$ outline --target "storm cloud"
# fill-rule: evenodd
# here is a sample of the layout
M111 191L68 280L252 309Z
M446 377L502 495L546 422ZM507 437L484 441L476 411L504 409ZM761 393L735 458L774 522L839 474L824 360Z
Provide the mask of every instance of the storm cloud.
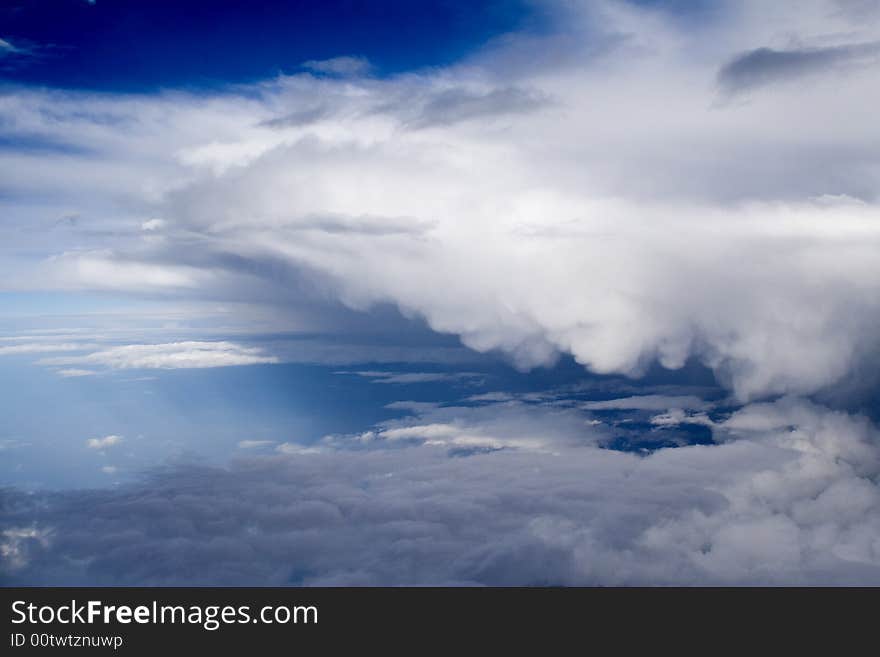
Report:
M698 31L627 3L601 2L565 14L565 31L541 36L514 34L469 60L444 68L375 79L347 66L345 79L300 74L206 96L177 93L142 98L34 91L3 95L2 111L10 130L88 142L94 155L46 160L15 151L2 153L9 188L32 194L34 182L83 216L113 218L115 232L90 233L87 219L74 228L75 249L61 240L43 259L16 260L6 285L112 290L199 299L256 300L270 313L334 302L360 311L388 303L478 351L502 351L522 369L549 364L566 352L593 372L639 375L654 361L673 369L695 356L743 401L773 394L813 394L847 378L857 363L876 354L880 303L877 123L870 110L880 98L875 71L855 66L842 78L826 64L874 57L879 35L862 25L857 44L788 49L765 46L769 25L787 25L792 12L730 11L725 24ZM603 51L513 71L504 64L514 52L575 33L628 35ZM776 87L744 104L718 104L714 75L722 67L722 83L737 89L804 69L816 74L810 87ZM828 41L832 27L853 29L853 17L817 1L790 23L806 41ZM30 248L25 232L13 232L7 249ZM26 223L28 209L7 208Z

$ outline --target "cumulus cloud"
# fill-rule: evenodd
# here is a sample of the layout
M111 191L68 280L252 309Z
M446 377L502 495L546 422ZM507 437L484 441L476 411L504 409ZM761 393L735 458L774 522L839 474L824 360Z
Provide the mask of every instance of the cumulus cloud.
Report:
M480 415L460 416L458 428L429 413L408 420L416 442L334 440L317 449L292 448L274 456L238 460L228 468L177 466L156 471L147 480L110 489L28 495L4 491L4 584L260 584L269 585L474 584L514 585L527 584L877 584L880 580L880 493L877 429L864 419L791 398L745 407L714 428L717 445L664 449L645 456L602 449L592 442L572 443L571 427L534 419L550 449L526 445L451 457L450 446L431 443L428 434L447 438L477 432L492 433ZM509 427L519 426L523 408L510 407ZM488 417L500 423L508 407L501 405Z
M277 357L266 355L259 347L246 347L227 341L210 342L200 341L186 341L173 343L153 344L138 344L112 347L81 356L57 357L41 359L40 364L52 366L85 365L103 366L114 369L161 369L204 368L273 363L279 362Z
M696 359L712 370L734 399L713 404L693 390L654 389L644 396L614 382L597 401L575 389L542 393L493 392L470 397L468 408L412 401L390 405L411 414L352 435L329 436L316 445L243 439L238 448L255 451L225 468L177 465L112 490L1 494L3 582L18 584L880 584L880 436L869 420L790 396L841 393L860 383L876 385L880 307L880 174L876 22L865 20L877 3L860 0L806 0L797 6L753 0L719 3L716 20L686 24L658 9L613 0L560 6L556 28L545 34L511 34L457 65L383 78L368 77L367 62L354 58L305 63L306 73L215 93L137 96L17 89L0 94L0 116L8 134L34 137L64 157L41 157L26 149L3 149L5 231L0 268L4 289L84 289L257 305L283 325L296 303L336 304L360 311L389 304L480 352L502 351L523 369L551 364L564 352L594 372L639 375L655 361L671 369ZM43 358L63 373L132 368L210 367L296 360L335 362L462 361L461 350L278 341L270 353L234 342L187 341L84 348L90 353ZM377 383L468 382L470 373L355 371ZM68 351L59 336L0 346L0 354ZM46 236L29 228L43 216L78 216ZM673 438L700 430L704 445ZM733 410L732 403L775 398Z
M365 77L350 61L309 65L352 77L286 76L238 90L195 96L179 93L144 98L35 91L4 94L0 107L9 130L87 144L91 155L48 159L12 151L0 155L9 189L59 199L85 216L131 221L132 232L102 233L88 249L70 248L40 262L9 265L8 283L185 295L196 298L255 299L278 312L304 295L361 310L387 303L478 350L504 352L523 368L551 364L563 352L595 372L639 375L654 360L674 369L693 357L710 367L741 401L776 394L810 394L840 382L877 353L880 287L877 141L880 129L872 111L880 99L874 68L848 65L845 77L819 62L867 60L880 40L880 30L832 2L816 0L795 9L754 2L724 4L722 21L687 26L660 11L612 1L565 9L557 30L544 35L512 35L454 66L380 79ZM718 102L717 74L738 88L791 69L810 69L810 85L769 85L747 102ZM31 210L16 206L6 213L25 223ZM534 52L545 53L528 66L509 65ZM157 215L165 222L160 230L139 229ZM794 41L777 42L782 28Z

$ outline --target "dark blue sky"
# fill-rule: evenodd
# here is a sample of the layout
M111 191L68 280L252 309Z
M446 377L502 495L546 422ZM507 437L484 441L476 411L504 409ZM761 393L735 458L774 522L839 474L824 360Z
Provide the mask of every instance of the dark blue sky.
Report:
M182 0L171 1L111 0L3 0L0 4L0 37L16 49L0 58L0 76L8 81L61 87L140 92L163 87L209 87L218 83L243 82L296 71L303 61L350 55L367 56L378 75L454 61L498 34L541 21L523 0L475 0L467 3L454 0L298 0L249 2Z

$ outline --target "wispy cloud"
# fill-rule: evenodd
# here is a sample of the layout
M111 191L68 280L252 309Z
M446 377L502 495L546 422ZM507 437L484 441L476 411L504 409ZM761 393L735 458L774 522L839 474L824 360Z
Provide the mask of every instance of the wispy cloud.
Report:
M104 366L114 369L171 369L204 368L273 363L279 362L277 357L264 354L260 348L242 346L235 343L224 341L216 342L188 341L175 343L157 344L141 344L113 347L81 356L45 358L38 362L43 365L55 366L86 365Z
M609 410L642 410L657 411L677 408L695 410L705 410L711 408L713 404L695 396L640 395L608 400L587 402L583 404L583 408L596 411Z
M723 89L729 93L737 93L774 83L801 78L811 75L854 67L880 64L880 41L867 43L850 44L828 47L799 48L784 50L777 50L765 47L752 50L736 56L719 71L718 80Z
M80 377L97 375L99 373L93 370L73 368L67 369L61 369L57 371L58 375L65 378L73 378Z
M56 343L34 342L9 345L0 345L0 356L5 355L60 352L75 351L85 351L95 347L95 343Z
M459 382L467 384L476 384L485 378L485 374L477 372L401 372L377 370L369 370L365 371L339 371L335 374L346 375L354 375L371 379L373 383L388 384L411 384L445 382Z
M0 56L11 54L19 52L19 49L14 46L8 41L4 39L0 38Z
M372 67L368 59L361 56L342 56L323 60L310 60L301 64L302 68L316 73L333 75L346 77L351 76L360 76L368 74L371 71Z
M275 445L277 441L265 440L243 440L239 441L237 445L239 449L256 449L268 447Z

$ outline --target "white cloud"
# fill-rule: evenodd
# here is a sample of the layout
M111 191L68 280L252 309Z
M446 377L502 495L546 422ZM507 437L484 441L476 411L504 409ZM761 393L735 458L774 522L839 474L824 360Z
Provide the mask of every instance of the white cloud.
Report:
M323 451L321 447L305 446L300 444L289 442L284 442L275 448L276 452L289 456L295 456L319 454Z
M132 289L157 290L193 288L210 279L212 273L193 267L162 263L139 262L120 258L110 253L65 253L50 259L46 265L46 280L52 285L63 289L73 280L79 285L85 285L92 289L105 289L128 290Z
M550 35L511 35L459 65L380 79L367 78L358 61L310 62L311 69L344 77L295 75L227 92L134 97L17 89L0 96L0 115L11 134L39 134L72 148L69 157L45 158L7 148L0 157L10 195L1 208L11 225L0 266L4 288L105 289L259 304L282 321L294 321L288 306L305 298L363 309L390 303L478 351L501 350L523 367L552 363L563 352L596 372L638 374L653 360L677 368L692 356L710 367L739 400L815 392L876 375L880 318L880 168L877 75L857 55L880 38L879 24L824 0L789 5L748 0L718 4L719 20L683 24L661 11L613 1L577 4ZM60 494L11 511L54 530L51 543L15 534L16 575L25 583L129 583L860 584L880 582L878 430L865 419L788 397L771 404L750 404L727 419L708 418L709 404L684 392L579 404L554 395L501 393L473 397L481 406L465 409L407 402L394 405L414 415L313 446L290 443L226 469L166 469L148 483L93 493L101 505L84 509L77 495ZM371 357L393 363L403 348L295 344L274 355L234 343L185 341L100 348L86 355L45 358L44 365L121 368L209 367L313 358L335 363ZM585 409L657 411L643 439L688 425L707 427L716 442L638 455L603 449L622 429L585 423ZM24 230L42 216L68 216L75 208L84 219L48 235ZM425 381L435 373L363 372L385 384ZM168 523L144 522L165 509ZM425 360L456 355L425 350Z
M702 425L712 427L717 425L706 413L700 412L687 412L680 408L672 408L667 412L650 417L650 424L657 426L679 426L685 424L691 424Z
M123 440L123 436L113 435L108 435L103 437L87 439L86 443L87 447L91 449L102 450L120 444Z
M168 223L164 220L159 218L155 218L144 221L141 225L141 229L145 231L156 231L160 230L165 227Z
M725 4L724 20L695 26L625 3L601 2L569 11L557 32L545 36L515 35L459 65L384 79L289 76L259 84L246 91L194 96L180 93L138 98L30 91L4 96L1 110L11 129L84 144L103 155L35 160L13 152L1 157L17 195L48 194L95 216L112 216L101 199L124 198L166 221L159 242L121 235L19 271L17 278L50 285L260 300L283 307L279 289L309 290L357 309L390 302L441 332L457 334L474 350L504 350L523 367L549 363L563 351L594 371L639 374L652 359L676 368L692 355L710 366L741 400L779 393L808 393L836 384L877 351L874 328L880 321L880 280L876 142L880 130L871 110L880 101L874 73L861 67L827 70L813 65L808 84L765 84L738 102L725 101L715 79L730 59L763 47L786 50L777 34L793 34L806 47L841 48L878 41L880 29L825 1L794 10L754 2ZM537 47L546 54L542 65L530 60ZM310 117L286 121L300 109Z
M271 446L276 444L276 441L266 440L243 440L239 441L237 445L239 449L255 449L267 447Z
M655 410L680 409L703 410L711 408L712 404L692 395L682 396L654 395L650 394L608 400L585 402L582 407L589 410Z
M57 371L58 375L65 378L71 378L89 376L97 375L99 373L97 371L85 369L70 368L68 369L61 369Z
M422 438L406 448L396 441L336 439L318 448L285 444L276 455L239 460L227 468L184 466L162 469L147 481L89 493L89 505L82 504L82 493L16 494L7 522L49 538L43 541L15 539L16 567L6 567L9 584L191 585L538 584L604 585L711 584L868 585L880 582L879 432L867 420L791 398L774 403L749 405L713 429L718 445L663 449L646 456L597 448L552 408L499 405L492 409L431 409L409 420L409 428ZM485 435L511 436L527 417L552 450L518 446L495 451L471 450L456 458L453 444L433 445L430 439ZM164 522L150 522L160 508Z
M103 366L115 369L163 369L204 368L273 363L279 362L277 357L264 354L259 347L246 347L227 341L210 342L200 341L186 341L184 342L157 344L140 344L112 347L81 356L45 358L39 364L54 366L75 365L90 365Z
M25 343L12 345L0 346L0 356L5 355L11 355L35 353L60 352L71 351L84 351L95 346L93 344L83 343L51 343L35 342L33 343Z
M385 422L374 429L355 436L360 443L378 446L400 444L442 446L453 448L499 449L512 448L553 452L570 446L597 445L611 437L604 427L586 425L586 416L575 409L554 407L552 402L536 408L522 402L506 401L502 403L476 407L443 406L436 404L412 402L396 402L388 406L416 416ZM325 445L336 447L347 445L348 437L327 436L324 440Z

